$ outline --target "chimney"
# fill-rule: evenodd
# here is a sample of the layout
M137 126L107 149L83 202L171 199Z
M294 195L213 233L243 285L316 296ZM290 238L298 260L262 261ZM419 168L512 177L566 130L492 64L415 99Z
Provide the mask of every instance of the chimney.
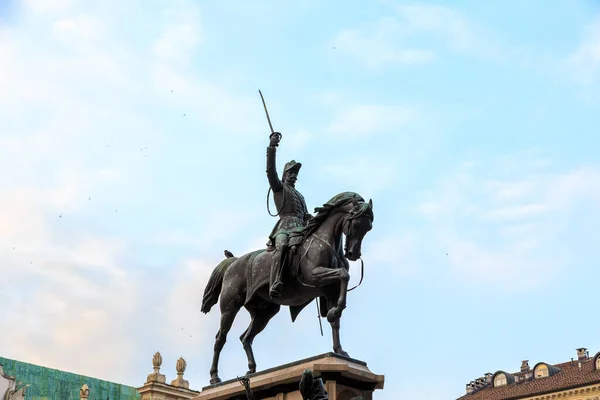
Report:
M588 356L587 349L585 348L579 348L575 350L577 350L578 360L581 361L587 360Z
M486 373L485 376L485 380L488 385L492 383L492 378L493 374L491 373Z
M528 360L523 360L521 365L520 370L522 372L528 372L530 369L530 367L528 363Z
M470 394L474 392L474 387L472 382L471 382L467 384L466 385L466 394Z
M475 381L471 381L468 385L467 383L467 391L470 395L471 394L477 391L478 389Z

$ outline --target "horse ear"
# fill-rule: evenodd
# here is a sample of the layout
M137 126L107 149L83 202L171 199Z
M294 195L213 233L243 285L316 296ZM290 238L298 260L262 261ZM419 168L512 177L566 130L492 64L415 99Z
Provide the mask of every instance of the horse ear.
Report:
M373 204L372 199L370 199L368 205L370 209L373 209Z

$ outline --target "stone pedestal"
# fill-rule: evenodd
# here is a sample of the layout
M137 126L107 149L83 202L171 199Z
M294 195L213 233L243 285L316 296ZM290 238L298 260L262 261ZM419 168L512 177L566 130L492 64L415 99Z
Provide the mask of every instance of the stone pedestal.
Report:
M188 389L158 382L150 382L139 388L138 391L141 400L183 400L195 398L199 392Z
M327 353L255 373L248 376L252 390L256 399L267 400L302 400L298 387L303 372L307 369L312 370L315 376L322 378L330 400L350 400L357 396L362 396L364 400L372 400L374 390L384 388L384 376L372 373L365 362L345 357L332 353ZM193 400L246 400L244 389L236 378L219 384L204 387L198 396L194 397Z
M149 374L145 385L137 389L140 396L141 400L185 400L193 398L198 395L199 392L189 389L189 385L188 381L183 379L183 377L187 364L183 358L179 359L176 364L177 378L171 382L171 385L166 384L166 376L160 373L160 368L162 364L162 357L159 352L155 352L152 360L153 366L153 373Z

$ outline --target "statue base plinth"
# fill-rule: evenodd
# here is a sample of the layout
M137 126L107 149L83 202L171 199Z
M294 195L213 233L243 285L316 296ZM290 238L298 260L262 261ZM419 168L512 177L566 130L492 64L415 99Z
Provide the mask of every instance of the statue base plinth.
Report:
M250 386L256 399L267 400L302 400L298 387L304 370L309 369L313 371L314 376L322 378L330 400L349 400L357 396L362 396L364 400L372 400L372 393L377 389L383 389L385 376L372 373L365 362L341 356L334 353L327 353L321 355L301 360L248 375ZM245 390L236 378L217 384L204 387L198 396L194 397L193 400L246 400Z

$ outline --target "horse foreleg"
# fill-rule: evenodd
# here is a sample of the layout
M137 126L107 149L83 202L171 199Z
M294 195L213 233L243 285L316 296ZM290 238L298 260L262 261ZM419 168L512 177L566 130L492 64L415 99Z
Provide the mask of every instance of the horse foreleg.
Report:
M336 304L330 308L327 314L327 320L331 323L340 318L344 309L346 308L346 294L350 277L350 276L347 270L342 268L336 269L321 267L316 267L311 271L309 284L321 287L336 283L340 284L339 295Z
M347 291L350 277L348 272L344 269L337 269L335 270L338 274L338 278L340 281L340 290L338 299L336 305L330 308L327 314L327 319L331 324L337 321L341 318L342 312L346 307ZM338 331L339 329L339 323L338 325Z
M220 328L215 338L214 350L212 363L210 371L210 385L222 382L218 375L218 363L220 354L225 344L228 333L238 312L242 305L233 300L224 302L222 297L221 306L221 315Z
M349 357L348 352L344 351L341 345L340 338L340 319L336 319L336 320L330 323L332 330L333 345L333 349L336 354L339 354L344 356Z
M251 321L249 326L240 338L248 359L248 365L249 371L245 374L251 374L256 372L256 363L252 347L253 341L256 336L257 335L264 330L268 323L280 310L280 306L269 302L265 308L258 308L250 306L246 306L251 316Z

